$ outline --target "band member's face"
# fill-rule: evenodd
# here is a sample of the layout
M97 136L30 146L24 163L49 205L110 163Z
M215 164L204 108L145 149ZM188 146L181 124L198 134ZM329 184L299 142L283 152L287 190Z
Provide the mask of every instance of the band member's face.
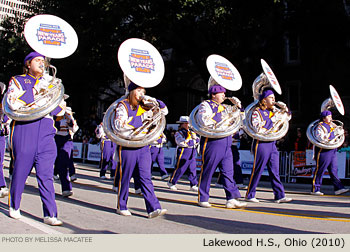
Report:
M275 101L275 97L274 94L272 94L270 95L265 98L264 97L266 104L265 102L267 109L272 109L274 105Z
M189 124L187 123L182 123L180 126L180 127L188 130L189 128Z
M225 99L225 93L223 92L219 93L217 93L212 95L212 99L218 103L221 104Z
M135 89L134 88L133 93L135 98L138 103L140 102L142 97L144 96L146 92L144 88L143 87L139 87Z
M28 67L29 69L29 74L33 75L33 76L37 77L43 74L44 70L44 58L40 56L38 57L34 57L36 58L32 59Z
M323 119L324 122L327 123L331 123L332 119L332 115L327 115L329 116L325 116Z

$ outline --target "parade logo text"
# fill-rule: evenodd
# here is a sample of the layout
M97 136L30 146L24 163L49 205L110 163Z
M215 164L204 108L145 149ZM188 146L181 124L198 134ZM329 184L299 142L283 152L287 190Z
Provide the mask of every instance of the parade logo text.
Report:
M270 81L272 85L277 85L277 83L278 83L276 78L273 73L271 69L267 67L265 67L265 73L267 73L268 77L268 78Z
M135 68L136 72L146 73L150 73L155 70L155 65L148 51L144 50L135 49L131 49L131 53L129 57L129 60L131 68Z
M229 67L225 64L223 63L215 62L215 70L219 77L220 77L225 80L234 80L235 78L233 73Z
M50 45L61 46L62 42L64 45L66 42L66 38L64 32L62 32L62 31L58 25L42 24L40 24L40 26L37 32L38 41L43 41L43 44Z

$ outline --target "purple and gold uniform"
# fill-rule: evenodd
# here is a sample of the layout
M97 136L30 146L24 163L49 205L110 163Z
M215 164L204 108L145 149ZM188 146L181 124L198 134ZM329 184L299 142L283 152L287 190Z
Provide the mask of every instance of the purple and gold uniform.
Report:
M227 201L233 200L241 197L240 193L233 178L233 160L231 148L232 142L232 136L228 136L223 138L211 138L201 137L200 144L200 151L202 155L202 167L199 182L199 189L198 202L208 202L210 186L212 177L217 167L219 167L223 181L223 187L225 191ZM224 113L225 113L225 107L213 100L206 100L201 103L198 110L197 119L203 125L209 127L214 125L221 121Z
M115 175L117 162L113 159L114 154L116 150L116 144L109 139L105 134L103 129L103 125L102 123L97 126L97 127L95 131L96 135L97 138L101 139L100 146L101 150L100 171L100 178L105 178L105 175L108 168L110 165L110 178L114 178Z
M348 191L348 189L345 189L338 176L337 157L336 158L337 149L323 149L315 146L314 152L314 156L316 160L316 169L314 173L314 176L312 184L312 193L320 193L320 189L322 184L322 179L324 174L326 170L328 170L331 181L334 187L334 191L338 194L344 193ZM332 141L335 137L334 133L335 127L334 123L328 123L321 121L316 128L316 132L315 137L320 141ZM331 115L330 111L324 111L321 115Z
M260 179L265 167L267 166L268 171L270 178L272 187L274 194L274 199L278 201L285 198L285 194L283 185L281 182L279 174L279 153L277 149L275 141L266 142L254 139L252 145L252 149L254 156L254 161L253 168L250 179L248 187L246 194L246 200L255 199L256 189L258 185ZM255 109L252 115L252 124L256 131L256 132L260 133L265 132L272 128L276 119L275 112L265 109L257 108Z
M139 175L142 193L145 200L146 208L148 214L162 208L154 192L154 188L151 179L151 157L149 145L137 148L124 147L118 145L118 154L120 163L120 167L118 169L119 173L118 196L117 211L123 211L127 210L127 204L129 192L129 188L130 180L133 175L134 171ZM143 125L143 120L151 116L152 111L146 111L138 104L134 111L130 105L128 100L124 99L118 103L116 110L115 128L122 134L126 136L130 135L133 131ZM156 100L160 105L161 111L165 116L168 112L167 108L163 102ZM148 132L141 132L140 135L144 135Z
M160 174L162 178L163 179L167 179L165 178L169 177L167 170L166 170L164 165L164 161L163 144L167 141L166 137L164 133L163 132L155 142L151 143L150 148L151 156L152 160L152 164L156 161L160 170Z
M174 172L169 181L170 186L175 185L177 182L188 169L189 173L188 178L190 182L190 187L195 191L199 190L197 189L198 182L196 172L196 160L197 152L196 147L198 146L200 138L193 131L184 128L180 128L175 134L175 141L177 145L176 154L176 166Z
M57 209L55 201L55 192L53 184L53 176L54 164L57 154L57 150L54 138L56 131L52 117L54 115L62 115L64 112L60 106L44 117L31 121L12 121L11 126L10 139L10 143L12 147L13 163L14 167L10 189L9 206L16 211L19 210L21 198L28 175L34 166L36 170L36 175L41 198L43 205L43 209L44 217L57 217ZM7 94L7 102L10 108L15 111L21 107L34 101L34 93L41 89L41 85L46 83L41 81L42 77L36 78L29 74L19 75L11 78ZM35 104L32 106L40 106L40 104Z
M55 136L55 140L57 148L57 157L55 163L55 170L56 168L61 182L62 192L62 196L70 196L71 194L72 186L69 177L69 170L70 160L73 148L73 142L70 134L70 130L74 134L78 130L78 126L76 122L71 114L66 113L62 116L54 116L55 124L56 129L57 127L57 132Z

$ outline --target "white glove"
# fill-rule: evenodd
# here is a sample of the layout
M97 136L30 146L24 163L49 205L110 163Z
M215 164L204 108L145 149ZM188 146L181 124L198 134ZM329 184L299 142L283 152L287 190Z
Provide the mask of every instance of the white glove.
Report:
M335 137L336 136L345 134L344 133L344 129L340 127L336 127L334 130Z
M38 84L34 86L34 90L37 92L34 94L39 94L37 93L43 92L47 90L53 77L48 74L44 74L44 75L40 80Z
M153 116L153 111L151 110L147 111L145 111L141 116L142 121L151 119Z
M279 113L275 113L274 116L271 117L271 121L274 123L282 119L283 114Z
M241 108L241 102L238 98L233 96L234 97L231 97L234 102L236 103L239 108Z
M144 96L143 97L143 103L146 105L153 104L157 104L157 100L154 98L146 95Z

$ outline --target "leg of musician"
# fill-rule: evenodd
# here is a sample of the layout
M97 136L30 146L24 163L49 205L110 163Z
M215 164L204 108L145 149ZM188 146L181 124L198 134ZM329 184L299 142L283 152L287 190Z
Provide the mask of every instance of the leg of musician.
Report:
M3 165L6 145L5 140L5 136L0 136L0 198L5 197L7 194L8 196L8 190L6 186L6 182L4 176L3 169Z
M233 174L236 184L243 184L243 176L241 166L240 156L239 151L237 147L238 146L232 145L231 147L233 158L234 174Z
M223 158L221 162L218 166L220 170L223 184L223 187L225 191L226 196L226 200L235 199L242 197L241 196L241 195L234 180L233 179L234 174L233 173L233 165L232 152L230 148L227 148Z
M105 140L101 142L101 143L103 142L102 159L100 163L101 163L100 170L100 178L106 178L106 174L109 164L110 155L112 151L111 145L111 141L107 141Z
M127 203L129 194L129 190L130 180L132 176L137 163L137 150L131 149L132 148L122 147L120 145L120 159L121 165L119 182L118 195L117 210L127 210Z
M271 154L270 159L267 165L268 170L272 188L274 193L274 199L277 200L281 199L285 197L284 187L282 183L281 182L279 172L279 153L275 145L273 145L272 148L273 149Z
M337 150L335 149L330 151L334 152L333 153L331 160L331 162L327 169L328 169L329 175L332 183L334 187L334 191L336 191L340 190L344 188L344 186L341 182L338 176L337 155L336 157Z
M72 148L71 141L67 141L70 139L70 135L66 136L55 135L55 139L57 148L57 156L55 164L55 166L58 171L59 177L61 184L62 191L62 195L66 197L71 196L69 192L73 191L72 190L72 186L69 179L69 174L68 170L69 162L70 157L69 156L70 153Z
M189 174L188 178L190 182L190 187L193 188L193 187L198 185L197 174L197 170L196 172L197 167L196 160L196 149L192 149L191 157L190 155L188 162L189 160L189 170L188 168Z
M25 182L29 174L33 167L36 150L35 145L36 147L38 143L38 139L34 139L33 134L28 134L28 125L13 121L13 127L11 136L12 148L13 164L12 179L10 184L10 188L9 207L14 210L19 210L22 194L25 186ZM10 215L11 217L11 210Z
M164 156L163 147L159 148L155 147L159 150L157 150L158 152L158 156L157 154L156 160L158 164L160 171L160 175L164 178L167 174L168 176L168 173L165 168L164 161Z
M256 140L255 139L253 143L254 157L254 162L252 172L250 177L250 181L248 187L245 198L249 200L250 199L255 198L256 190L258 184L260 180L262 174L267 163L270 158L271 148L270 143L262 142Z
M312 187L312 193L319 192L321 188L323 176L327 168L330 164L330 160L329 157L331 153L329 151L321 150L320 148L316 147L315 147L316 167L316 171L315 169Z
M55 190L53 184L53 180L52 176L54 167L54 163L57 155L57 149L54 138L56 131L52 126L52 119L44 118L38 121L40 122L38 132L38 142L35 160L36 175L38 183L39 190L43 206L44 217L57 217L57 208L55 200Z
M188 154L188 149L186 148L178 148L177 151L177 158L176 167L169 181L170 186L172 185L176 185L178 181L183 175L187 169L189 165Z
M71 150L69 162L69 176L71 177L76 174L76 171L74 163L74 145L73 148ZM72 143L73 145L73 142Z
M136 171L138 171L141 187L142 193L145 201L147 213L149 214L157 209L161 209L160 203L159 202L154 192L154 189L153 184L151 178L150 168L151 158L150 151L148 146L145 146L138 150L137 162Z
M114 158L114 157L116 150L116 145L115 143L111 141L112 149L110 159L110 165L111 163L110 170L110 178L114 180L114 178L116 171L117 162Z

